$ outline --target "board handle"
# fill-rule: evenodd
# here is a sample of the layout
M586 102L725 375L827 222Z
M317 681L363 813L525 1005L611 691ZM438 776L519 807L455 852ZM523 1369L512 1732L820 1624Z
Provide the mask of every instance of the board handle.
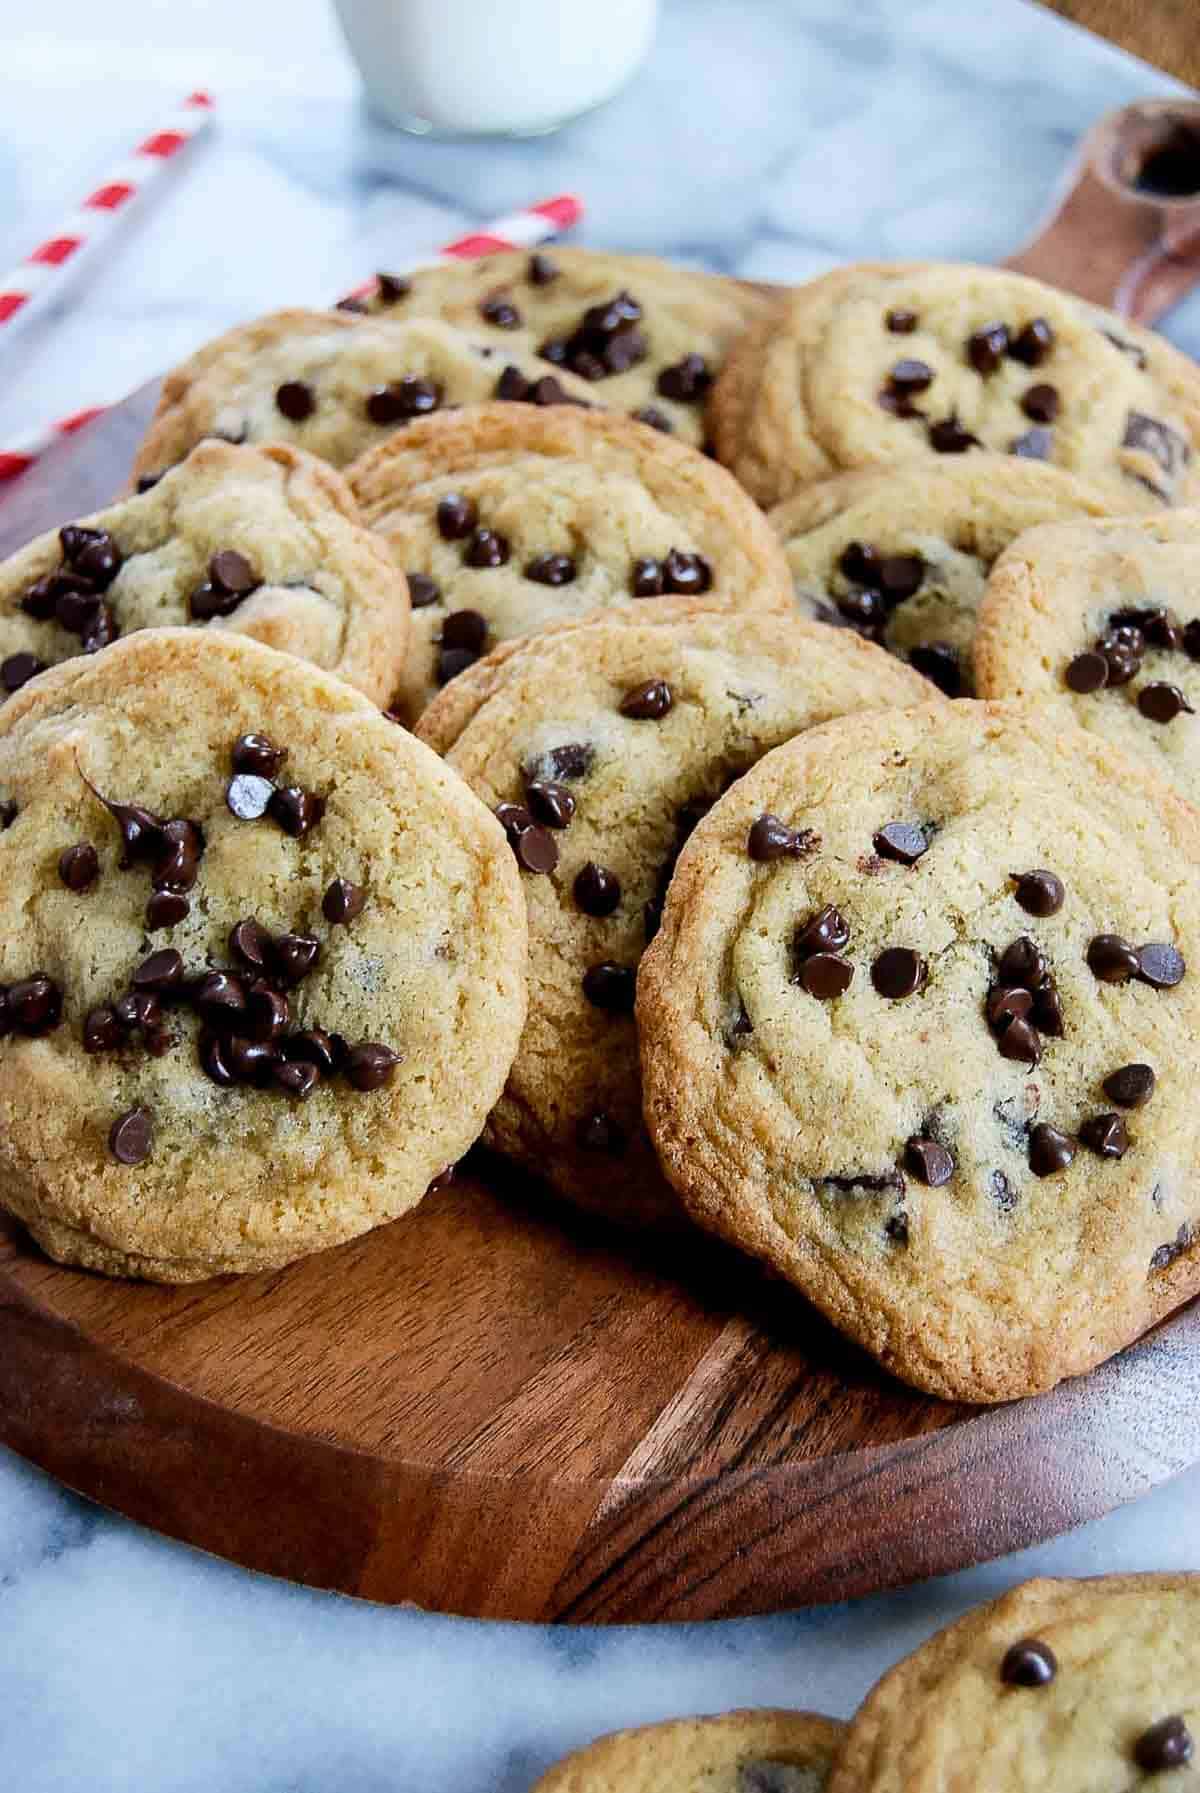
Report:
M1064 188L1051 213L1033 238L1003 263L1006 267L1064 288L1148 326L1200 283L1200 101L1149 99L1107 114L1090 130L1065 177Z

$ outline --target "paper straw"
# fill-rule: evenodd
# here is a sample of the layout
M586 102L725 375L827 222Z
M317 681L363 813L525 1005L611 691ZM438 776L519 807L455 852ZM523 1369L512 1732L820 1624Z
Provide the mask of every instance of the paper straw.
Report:
M465 234L395 271L403 272L458 259L470 259L507 249L533 247L572 227L583 216L583 204L575 195L561 194L537 203L524 210L495 219L477 231ZM0 448L0 484L26 471L56 442L82 428L110 407L102 404L89 407L32 431ZM378 285L375 276L344 296L341 302L369 297Z

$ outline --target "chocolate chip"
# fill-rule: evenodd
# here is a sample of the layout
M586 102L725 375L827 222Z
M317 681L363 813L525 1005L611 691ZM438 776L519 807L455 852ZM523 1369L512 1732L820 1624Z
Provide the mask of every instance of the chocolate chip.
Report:
M519 864L525 870L534 874L548 875L558 865L558 847L550 831L535 822L530 811L522 806L511 804L500 804L495 812L505 830Z
M964 427L954 414L946 418L929 424L928 436L931 447L938 453L957 454L982 445L978 438Z
M432 381L406 374L400 379L377 388L368 395L365 405L366 415L371 422L385 427L436 411L441 401L441 388Z
M928 849L930 842L924 830L916 824L901 822L892 822L887 824L873 836L873 845L876 853L882 857L910 866L916 863Z
M285 418L294 423L302 422L312 415L316 407L315 393L307 383L300 381L288 381L278 387L275 396L276 407Z
M875 959L871 969L872 984L880 995L890 1000L900 1000L913 994L923 987L927 973L925 961L913 950L901 947L884 949Z
M1089 694L1104 687L1108 682L1108 661L1099 651L1087 650L1073 658L1065 670L1064 679L1069 689L1079 694Z
M999 959L997 967L997 979L1000 984L1023 987L1033 991L1045 982L1049 973L1045 956L1029 936L1021 936L1007 947Z
M960 696L962 691L962 672L958 651L951 643L935 641L926 644L915 646L909 651L909 663L946 696L953 698Z
M1082 1143L1097 1155L1104 1158L1119 1159L1124 1156L1130 1144L1124 1119L1116 1113L1103 1113L1086 1118L1079 1128L1079 1137Z
M1065 899L1065 889L1061 880L1051 871L1039 869L1027 872L1010 874L1017 885L1014 894L1020 906L1032 915L1044 918L1057 913L1061 908Z
M540 252L535 252L530 256L527 267L527 277L530 283L536 286L544 286L550 284L559 277L561 271L558 265L548 256Z
M224 1031L232 1031L241 1025L247 1002L245 986L239 977L226 971L216 970L207 973L197 981L191 992L192 1004L210 1025Z
M888 375L888 387L894 394L905 397L925 391L931 386L935 377L934 370L925 362L915 359L902 359L893 365Z
M1002 1057L1035 1067L1040 1061L1042 1056L1042 1042L1037 1029L1028 1021L1016 1016L999 1032L998 1047Z
M651 557L641 557L634 561L631 575L630 592L636 599L661 595L664 590L664 574L661 562Z
M890 605L895 605L912 597L919 589L925 577L926 568L923 558L918 554L906 554L885 557L879 562L878 573L879 587Z
M1106 1077L1102 1086L1106 1095L1120 1107L1135 1108L1143 1106L1150 1098L1154 1091L1156 1079L1152 1067L1143 1063L1131 1063L1116 1070Z
M582 979L582 988L585 997L592 1005L611 1013L633 1013L636 984L636 970L608 961L604 961L588 968Z
M287 754L287 749L278 747L265 735L258 733L247 733L237 738L232 749L231 762L234 772L253 774L265 778L274 778Z
M598 1109L581 1118L576 1127L575 1138L578 1148L585 1152L619 1155L625 1151L627 1142L624 1129L606 1112Z
M267 804L267 812L284 832L295 838L302 838L320 821L325 809L325 799L298 786L277 787L272 793Z
M558 829L567 827L575 814L576 804L574 796L566 786L555 782L538 780L528 784L526 791L526 800L529 808L535 818L546 825Z
M1184 1718L1179 1715L1171 1715L1150 1726L1136 1741L1133 1751L1134 1761L1146 1773L1159 1773L1185 1766L1192 1761L1194 1753L1193 1739Z
M129 1168L145 1161L151 1154L154 1138L154 1123L150 1110L142 1105L126 1111L113 1123L109 1136L109 1150L117 1162Z
M849 923L834 905L825 905L796 929L792 949L799 960L819 953L838 952L848 944L850 937Z
M1054 348L1055 336L1053 329L1045 319L1038 317L1026 324L1009 345L1008 352L1011 357L1030 367L1040 365Z
M275 794L275 788L270 779L251 774L238 773L230 780L226 792L227 807L236 818L243 820L255 820L265 815L272 798Z
M1039 1031L1054 1037L1061 1037L1064 1031L1061 1001L1057 991L1052 985L1046 984L1035 992L1032 1019Z
M493 394L498 400L525 402L530 400L531 383L515 364L507 364L498 378Z
M1044 1123L1034 1127L1030 1133L1029 1154L1030 1169L1039 1177L1046 1177L1067 1169L1076 1157L1077 1144L1066 1134L1052 1126Z
M155 890L170 890L182 893L189 891L195 883L204 846L204 836L198 824L186 818L171 818L162 825L160 848L155 856L153 883Z
M662 564L663 588L668 593L682 595L698 595L708 591L712 587L713 578L711 565L702 555L671 549Z
M1185 652L1194 660L1200 660L1200 617L1189 622L1183 629L1183 640L1182 644Z
M85 891L96 881L99 873L99 858L95 847L89 842L81 842L63 850L58 861L58 872L61 882L70 890L77 893Z
M916 330L918 322L917 314L911 310L903 308L894 308L885 313L885 324L888 331L897 334L910 334Z
M199 1059L202 1069L211 1081L222 1087L232 1087L237 1080L226 1058L224 1041L214 1033L202 1031L197 1042Z
M256 980L246 992L245 1001L246 1014L245 1029L253 1039L260 1041L277 1041L287 1028L290 1020L290 1005L287 997L263 980Z
M91 1054L119 1049L126 1043L127 1031L110 1005L102 1005L89 1011L84 1020L82 1038L84 1050Z
M1053 432L1047 428L1033 427L1013 439L1008 446L1008 452L1019 457L1042 461L1050 460L1053 444Z
M271 1076L273 1083L289 1095L301 1100L307 1099L320 1082L320 1073L314 1063L296 1060L277 1062L272 1065Z
M476 568L493 568L506 564L510 556L510 543L504 535L481 526L475 530L464 552L464 564Z
M559 381L552 376L542 376L530 386L527 396L530 402L538 406L551 406L567 402L588 408L587 402L574 397L569 398Z
M464 609L450 613L444 620L441 633L441 644L443 648L465 650L477 656L483 651L487 640L488 626L486 618L474 609Z
M26 979L18 981L7 989L3 1011L7 1028L13 1028L29 1037L37 1037L48 1033L58 1026L62 1012L62 991L45 973L38 972Z
M659 720L669 712L673 704L673 695L670 685L663 679L651 679L627 692L620 702L619 709L621 714L631 719L646 720Z
M122 556L107 531L86 529L76 526L67 526L60 530L60 540L65 558L75 570L98 591L103 591L113 582L122 564Z
M392 274L381 272L376 276L376 298L382 305L389 306L400 301L411 293L411 282L406 278Z
M282 1042L282 1049L289 1060L313 1063L323 1075L332 1075L340 1066L344 1055L339 1049L339 1036L331 1035L321 1028L310 1028L287 1036Z
M665 434L673 434L673 425L671 421L661 410L654 406L649 405L631 412L633 419L640 422Z
M355 919L362 913L366 898L365 891L359 886L339 876L331 882L324 895L322 909L325 919L331 923L344 925Z
M137 494L141 495L151 490L160 482L164 475L161 471L156 473L144 474L138 477L135 488Z
M533 558L524 568L524 576L534 582L557 589L573 582L577 575L576 563L570 556L557 553L543 553Z
M1102 934L1093 938L1087 949L1086 962L1097 979L1109 983L1123 983L1140 972L1140 956L1126 940L1116 934Z
M587 743L567 742L538 755L536 761L527 763L523 770L526 778L530 780L540 777L551 777L561 779L580 779L586 777L594 764L595 750Z
M423 608L438 602L441 596L440 588L432 578L425 574L417 572L408 572L407 579L411 608Z
M470 536L476 526L478 514L474 501L456 493L449 493L439 501L436 511L436 521L439 534L446 540L459 540Z
M477 662L480 656L475 650L444 648L439 650L437 666L437 679L439 684L444 686Z
M269 1042L253 1040L242 1034L230 1034L223 1041L222 1054L225 1065L235 1081L265 1087L272 1081L275 1068L282 1060L282 1054L277 1046Z
M985 1012L989 1024L996 1032L1003 1032L1014 1019L1030 1019L1035 997L1030 990L1020 986L998 985L990 990L986 999Z
M1186 439L1163 421L1138 412L1129 412L1122 445L1145 453L1161 467L1165 473L1172 476L1188 463L1191 457L1190 447Z
M807 957L800 969L799 980L804 989L811 995L821 1000L830 1000L844 993L852 981L854 969L852 965L835 953L819 952Z
M1166 943L1148 943L1136 949L1137 975L1141 981L1157 989L1173 988L1181 982L1186 972L1186 963L1182 955L1174 945Z
M162 1014L161 1002L158 994L152 991L134 991L130 990L112 1005L117 1019L127 1029L153 1029L160 1023Z
M1046 383L1039 383L1029 388L1021 399L1021 407L1025 414L1036 423L1044 425L1052 424L1057 418L1060 408L1060 395L1055 387Z
M1009 349L1010 343L1008 328L1001 322L995 322L984 326L972 333L967 342L967 357L971 365L981 376L986 377L995 372Z
M479 311L485 321L500 329L509 330L519 328L522 322L521 314L506 294L498 291L488 295L480 302Z
M931 1187L940 1187L949 1182L953 1176L955 1167L951 1153L937 1141L929 1138L917 1137L907 1141L905 1152L905 1168L922 1183Z
M619 904L622 894L620 881L614 873L590 860L578 872L573 883L573 893L576 904L583 913L600 919L612 914Z
M1144 686L1137 696L1137 706L1141 714L1148 719L1160 724L1166 724L1174 720L1182 713L1196 714L1182 691L1171 683L1155 681Z
M174 890L154 891L146 904L145 924L148 931L156 931L174 926L186 918L190 912L190 903L186 896Z
M1047 1685L1055 1679L1058 1667L1057 1659L1052 1649L1039 1638L1025 1638L1012 1645L1005 1653L1000 1668L1000 1678L1007 1685L1024 1688L1037 1688Z
M7 693L13 694L39 673L47 669L44 663L30 652L19 652L4 659L0 664L0 682Z
M713 384L713 376L704 357L695 353L688 353L678 362L663 369L658 376L655 387L659 394L675 401L690 404L700 402Z
M800 858L812 850L813 835L811 830L794 830L771 812L763 812L751 826L748 834L747 853L756 862L767 863L786 857Z
M276 979L289 987L297 985L314 970L321 957L321 945L315 936L287 931L272 942L270 958Z
M229 940L232 953L253 971L260 972L267 968L271 956L272 940L267 930L255 918L246 918L236 924L231 931Z
M177 949L169 948L159 950L151 954L137 966L132 975L131 984L135 991L161 992L176 988L183 980L183 961Z
M209 579L216 586L232 595L244 597L258 587L261 582L248 561L237 550L225 549L214 553L209 562Z
M216 617L231 615L238 607L241 600L209 582L205 582L191 592L188 598L188 612L191 619L197 622L206 622Z

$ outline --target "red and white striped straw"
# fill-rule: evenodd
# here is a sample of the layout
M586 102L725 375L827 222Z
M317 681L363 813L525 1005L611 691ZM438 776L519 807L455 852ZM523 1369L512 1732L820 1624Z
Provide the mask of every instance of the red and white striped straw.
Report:
M446 261L473 258L511 248L528 248L551 239L572 227L583 216L583 202L575 195L561 194L536 203L521 211L492 220L477 231L470 232L395 270L402 273ZM75 433L110 407L102 404L83 409L12 441L0 449L0 483L13 478L25 471L56 442ZM377 286L375 276L344 296L347 300L369 296Z

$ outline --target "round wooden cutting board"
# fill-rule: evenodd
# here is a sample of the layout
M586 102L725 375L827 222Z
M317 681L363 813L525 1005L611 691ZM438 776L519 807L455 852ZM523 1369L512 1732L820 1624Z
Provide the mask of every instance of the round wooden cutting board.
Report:
M1048 1537L1133 1498L1200 1458L1200 1306L1183 1311L1111 1364L1046 1396L988 1411L945 1405L901 1387L829 1330L796 1295L703 1237L659 1248L609 1238L494 1162L482 1162L397 1224L279 1273L176 1289L112 1281L50 1264L16 1226L0 1222L0 1440L85 1494L155 1528L260 1570L351 1593L473 1616L581 1621L699 1620L843 1598L971 1564ZM0 554L119 490L154 396L147 389L51 454L0 503Z

